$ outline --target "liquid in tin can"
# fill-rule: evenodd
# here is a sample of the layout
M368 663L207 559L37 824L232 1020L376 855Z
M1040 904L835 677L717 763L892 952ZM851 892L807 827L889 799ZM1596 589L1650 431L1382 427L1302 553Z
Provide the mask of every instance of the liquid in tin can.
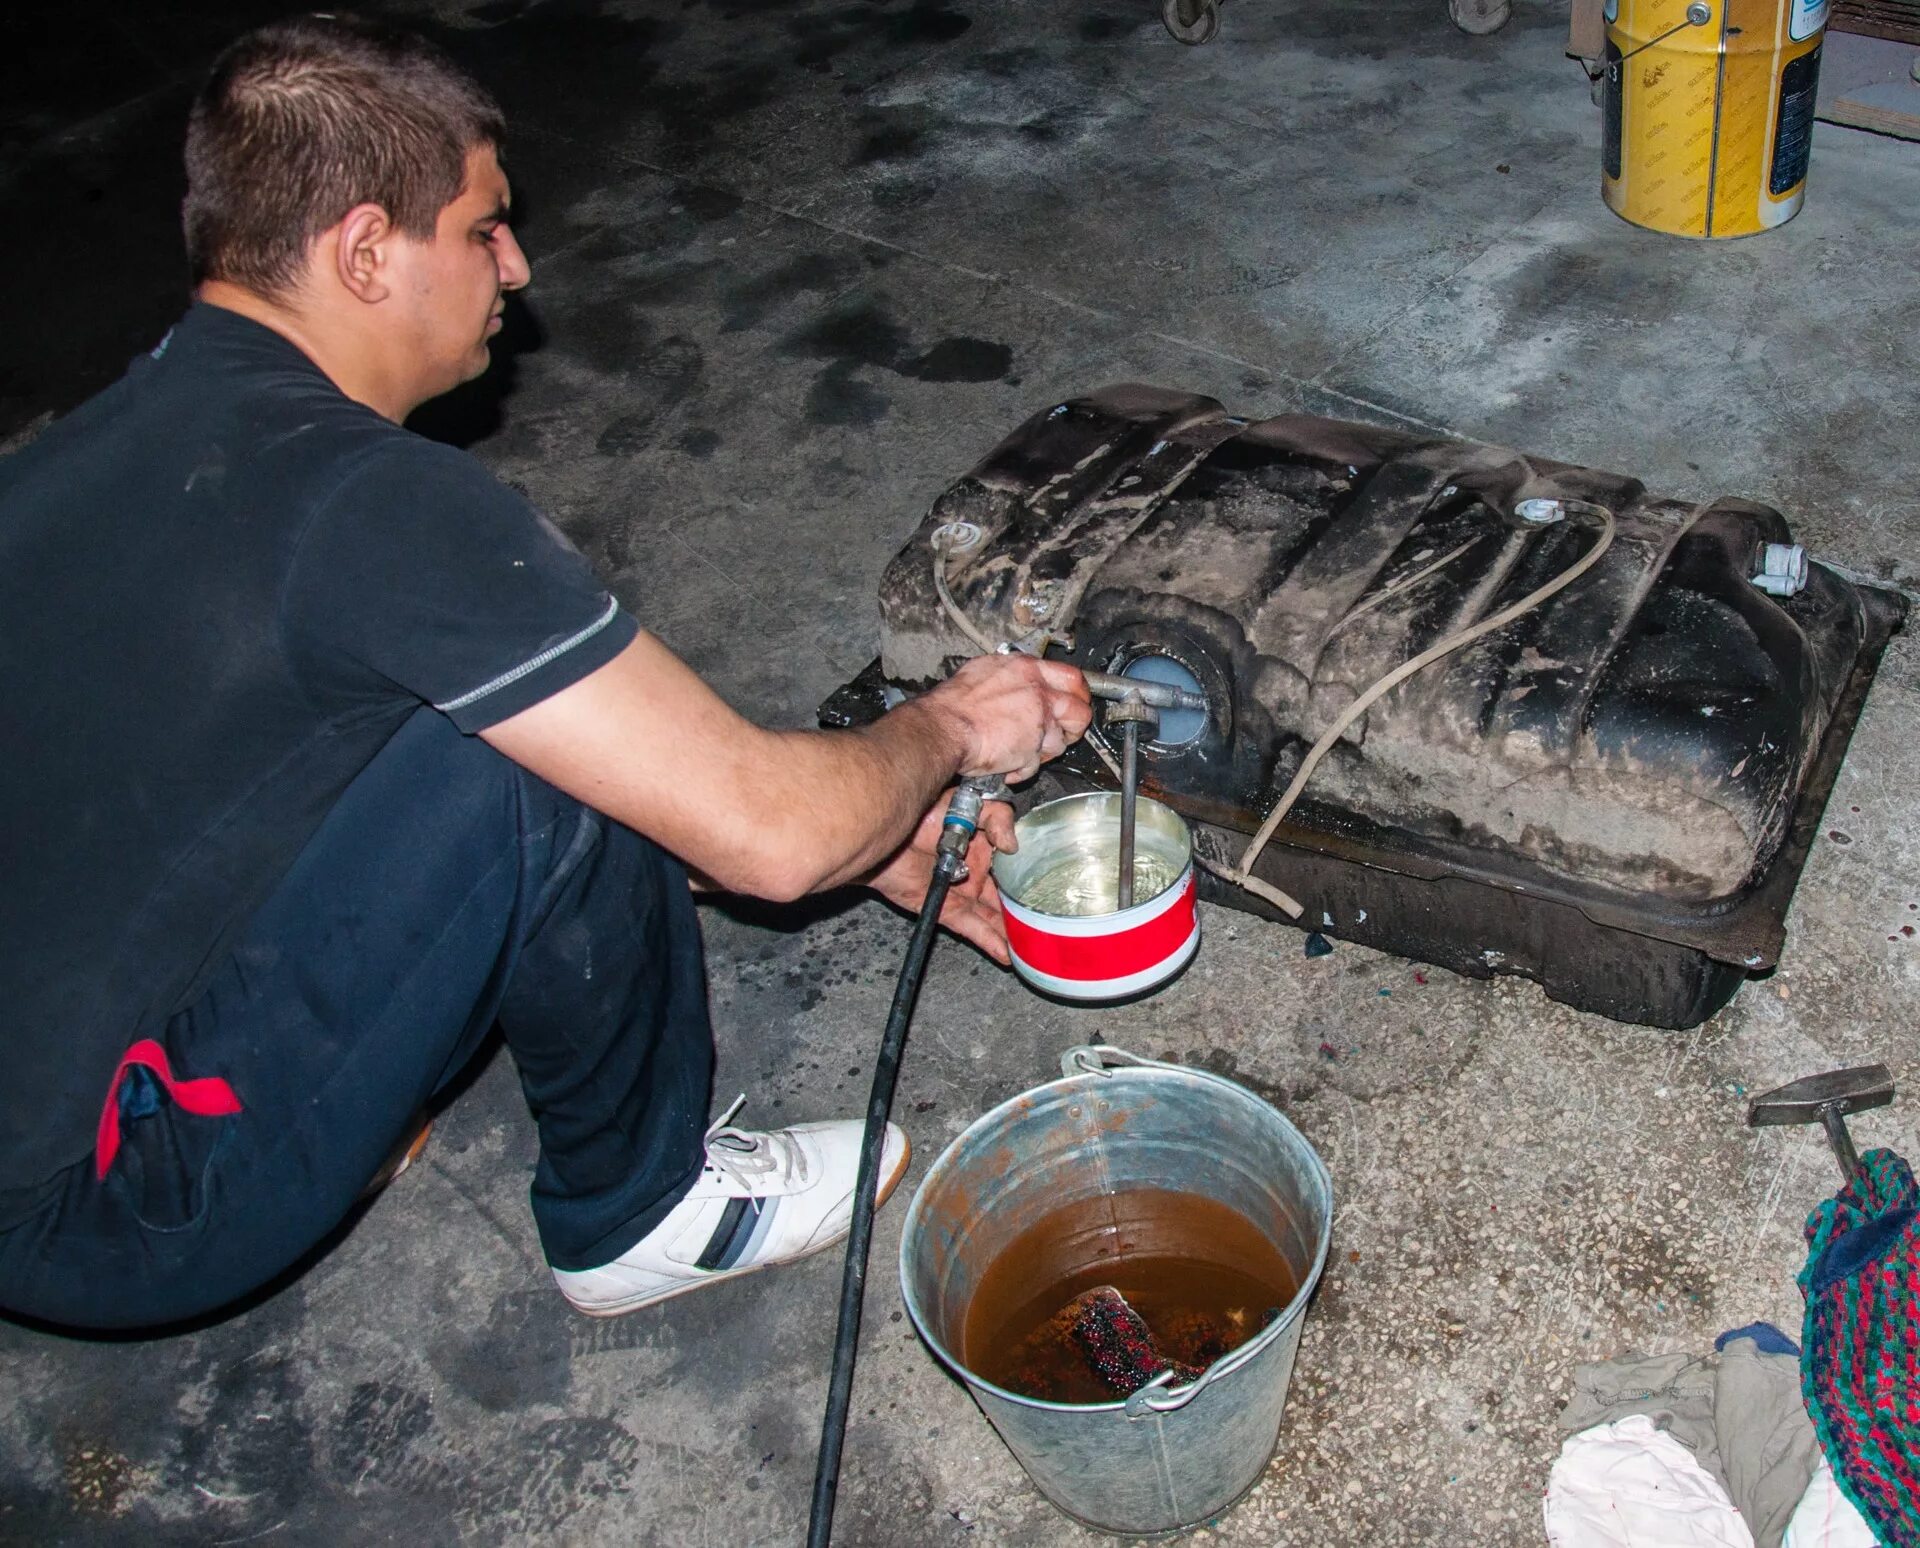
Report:
M1020 891L1018 901L1031 910L1059 917L1087 918L1119 911L1118 860L1115 844L1096 837L1071 843ZM1141 848L1134 857L1134 904L1148 903L1174 884L1181 873L1167 858Z

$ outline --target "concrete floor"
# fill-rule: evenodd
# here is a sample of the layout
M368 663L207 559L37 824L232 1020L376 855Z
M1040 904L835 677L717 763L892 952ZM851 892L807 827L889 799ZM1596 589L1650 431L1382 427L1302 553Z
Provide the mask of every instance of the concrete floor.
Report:
M1250 415L1293 409L1430 425L1628 472L1673 495L1741 494L1780 505L1816 554L1910 587L1920 574L1912 408L1920 399L1920 147L1819 125L1807 212L1767 237L1700 246L1630 229L1598 200L1598 116L1561 48L1564 12L1530 0L1489 40L1453 32L1437 0L1239 0L1213 47L1183 50L1132 0L1049 8L995 0L421 0L388 8L429 25L504 98L535 284L513 316L511 366L432 418L556 517L635 611L745 710L790 725L872 655L880 568L938 491L1036 406L1125 378L1201 390ZM1532 1544L1571 1365L1626 1350L1706 1349L1716 1331L1761 1317L1797 1327L1801 1218L1833 1181L1814 1134L1742 1129L1743 1092L1871 1057L1912 1068L1920 944L1898 933L1920 904L1920 832L1911 819L1920 646L1890 652L1794 906L1783 966L1694 1034L1660 1034L1566 1012L1525 982L1472 983L1350 947L1307 961L1298 933L1209 908L1198 965L1162 996L1116 1011L1044 1003L956 943L938 948L906 1059L899 1110L924 1164L985 1107L1048 1076L1060 1049L1090 1036L1231 1071L1277 1099L1326 1156L1339 1192L1334 1265L1311 1311L1277 1457L1252 1497L1194 1540L1245 1545ZM572 1316L547 1281L524 1201L535 1141L507 1061L496 1057L439 1126L425 1160L296 1283L219 1326L155 1341L75 1342L0 1324L0 1542L775 1545L801 1537L840 1268L831 1256L607 1324ZM19 437L115 375L180 305L177 144L189 82L221 39L271 8L81 0L0 20L0 172L11 238L0 251L0 436ZM723 1101L742 1088L762 1123L857 1111L907 926L882 905L841 898L789 913L705 909ZM838 1537L847 1544L1093 1544L1045 1503L904 1320L892 1267L902 1207L879 1227ZM1860 1139L1920 1155L1920 1104L1861 1120Z

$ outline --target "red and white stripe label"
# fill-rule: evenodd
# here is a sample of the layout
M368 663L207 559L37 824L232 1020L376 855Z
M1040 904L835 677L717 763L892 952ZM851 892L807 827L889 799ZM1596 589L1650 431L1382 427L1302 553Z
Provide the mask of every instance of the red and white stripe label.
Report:
M1091 1000L1119 998L1151 987L1175 974L1196 951L1199 937L1195 878L1190 864L1177 881L1154 899L1121 912L1089 918L1064 917L1037 912L1002 894L1008 938L1015 970L1036 987L1061 998Z

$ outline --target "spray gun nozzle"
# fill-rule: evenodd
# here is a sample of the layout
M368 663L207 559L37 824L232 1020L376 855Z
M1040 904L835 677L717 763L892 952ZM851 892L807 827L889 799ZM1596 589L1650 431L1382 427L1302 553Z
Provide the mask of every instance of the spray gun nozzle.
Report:
M1006 800L1010 798L1004 778L997 776L971 778L961 781L950 798L936 849L936 863L950 878L958 879L964 870L964 856L978 826L984 805L991 800Z

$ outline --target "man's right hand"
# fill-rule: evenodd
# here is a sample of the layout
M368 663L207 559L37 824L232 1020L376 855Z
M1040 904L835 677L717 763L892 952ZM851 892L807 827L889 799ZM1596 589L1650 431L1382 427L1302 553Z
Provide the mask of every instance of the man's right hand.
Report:
M962 749L959 773L965 777L1001 774L1014 784L1029 778L1085 732L1092 716L1091 700L1082 671L1070 665L1019 654L998 654L973 658L917 701L929 711L937 711L952 729Z

